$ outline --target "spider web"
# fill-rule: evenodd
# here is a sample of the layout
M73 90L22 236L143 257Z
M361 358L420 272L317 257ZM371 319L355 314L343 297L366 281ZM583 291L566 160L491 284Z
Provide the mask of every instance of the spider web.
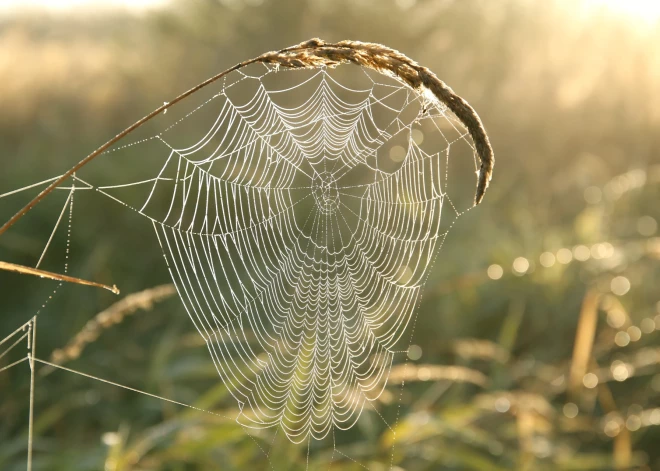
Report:
M353 427L365 410L384 393L393 364L405 362L421 292L437 253L455 219L471 206L473 182L448 186L449 163L473 176L478 167L472 142L462 124L446 108L396 80L354 65L306 70L282 70L261 64L235 71L218 84L176 105L142 136L109 150L98 164L106 171L80 171L68 191L92 190L127 206L150 221L181 301L208 350L218 374L239 406L238 422L247 429L279 428L294 443L322 439ZM467 201L462 210L456 201Z

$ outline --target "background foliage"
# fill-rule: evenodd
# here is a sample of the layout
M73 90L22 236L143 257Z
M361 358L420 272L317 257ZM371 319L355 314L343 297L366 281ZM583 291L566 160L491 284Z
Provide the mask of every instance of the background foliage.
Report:
M102 142L181 91L243 59L316 36L332 41L348 38L386 43L428 66L478 110L488 130L497 158L494 182L482 205L459 219L440 254L424 294L414 341L422 353L398 404L399 389L390 389L376 408L391 421L400 414L394 432L368 411L343 451L370 469L437 470L567 470L660 469L660 332L660 240L656 236L660 214L660 28L657 20L592 6L594 2L511 0L492 1L336 0L194 0L138 13L102 8L2 12L0 24L0 194L61 173ZM313 444L309 452L269 433L250 436L234 423L57 370L37 377L35 469L54 470L363 469L324 442ZM230 416L233 406L178 300L169 297L102 329L70 367ZM154 237L137 230L136 216L92 197L76 201L69 262L78 277L117 283L126 294L170 282ZM110 292L64 285L40 313L38 355L43 358L70 342L93 316L118 300ZM29 369L24 366L0 373L0 469L25 469ZM0 260L34 265L63 201L63 192L43 203L0 239ZM31 318L53 291L54 282L0 272L0 338ZM4 221L32 196L24 194L0 200L0 220ZM465 367L469 381L461 380L450 367ZM58 234L54 243L64 246L67 234ZM10 355L0 360L0 368L12 361ZM262 448L272 450L267 461Z

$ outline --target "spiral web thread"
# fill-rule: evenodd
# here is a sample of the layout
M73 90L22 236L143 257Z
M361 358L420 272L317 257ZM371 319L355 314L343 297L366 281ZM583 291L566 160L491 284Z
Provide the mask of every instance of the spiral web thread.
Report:
M75 186L62 188L71 191L95 190L149 218L184 307L205 343L219 375L239 405L238 423L249 428L280 427L291 441L320 440L337 430L349 429L384 391L394 361L404 362L422 286L451 224L461 213L448 194L449 152L460 147L476 173L479 169L475 147L461 122L442 104L396 80L356 65L293 71L266 64L258 64L229 74L197 107L175 119L161 132L109 150L104 158L114 167L147 158L146 178L100 185L74 174ZM179 129L197 118L199 122L188 127L200 133L197 140ZM440 218L445 203L448 207L448 223ZM343 85L347 73L361 77ZM294 85L282 85L284 76L294 79Z

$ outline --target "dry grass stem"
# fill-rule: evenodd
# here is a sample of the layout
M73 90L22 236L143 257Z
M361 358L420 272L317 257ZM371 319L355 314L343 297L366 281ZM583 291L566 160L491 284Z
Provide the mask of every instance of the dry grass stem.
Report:
M51 362L60 365L79 357L85 347L97 339L103 330L123 321L125 317L134 313L139 309L150 310L155 303L162 301L176 294L176 290L173 284L162 285L129 295L98 314L94 318L87 322L81 331L63 348L55 350L51 356Z
M486 360L493 360L503 364L508 362L510 356L508 351L496 343L488 340L476 339L462 339L453 343L453 350L459 357L470 359L470 358Z
M46 271L40 269L23 266L6 262L0 261L0 270L4 270L27 275L37 276L41 278L46 278L54 280L102 288L112 292L119 295L120 291L116 285L110 286L95 282L69 276Z
M598 311L600 300L600 294L594 290L590 290L585 295L582 305L578 322L569 377L568 390L570 395L574 398L578 396L583 387L583 378L587 372L592 355L598 317Z
M450 366L426 364L409 364L394 366L391 370L389 378L390 384L394 385L399 384L403 381L407 382L426 381L449 381L459 383L470 383L482 387L487 386L489 381L487 377L479 371L461 366Z

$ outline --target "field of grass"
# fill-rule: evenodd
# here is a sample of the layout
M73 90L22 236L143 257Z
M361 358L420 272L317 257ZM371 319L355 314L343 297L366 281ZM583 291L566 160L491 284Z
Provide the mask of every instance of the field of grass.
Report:
M424 290L413 340L416 350L407 368L393 367L394 379L381 397L339 441L325 440L297 446L272 430L248 432L232 420L237 410L176 294L150 225L133 213L96 195L77 191L72 216L64 212L62 229L54 235L46 267L69 266L73 276L118 285L123 294L0 271L0 339L38 315L38 358L214 413L202 412L36 363L33 470L354 470L660 470L660 466L660 184L660 20L571 0L429 1L181 0L166 8L136 13L108 10L36 10L0 15L0 195L58 175L122 129L184 90L242 60L317 36L329 41L352 39L385 43L429 67L481 114L497 158L494 179L483 203L459 218L444 243ZM30 371L26 362L0 373L0 470L26 469ZM68 194L61 190L43 202L0 238L0 261L35 266ZM0 198L0 222L6 221L35 194L29 191ZM26 356L23 343L0 359L0 369ZM89 174L107 176L123 168L100 164ZM130 162L136 172L149 163Z

